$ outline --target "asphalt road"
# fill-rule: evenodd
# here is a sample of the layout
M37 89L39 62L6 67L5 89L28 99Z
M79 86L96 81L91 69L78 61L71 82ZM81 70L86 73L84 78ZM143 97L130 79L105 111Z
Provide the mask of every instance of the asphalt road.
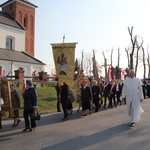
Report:
M150 150L150 99L145 99L141 106L144 110L144 112L141 116L140 122L134 127L129 127L129 116L125 113L126 107L125 105L115 108L104 110L102 110L97 113L93 113L82 118L82 113L74 110L72 114L67 121L64 122L61 120L64 114L60 113L54 113L46 115L43 115L40 121L37 121L37 127L35 131L31 132L23 132L22 130L24 127L24 120L22 120L18 127L11 128L12 120L7 121L3 121L3 129L0 130L0 150L142 150Z

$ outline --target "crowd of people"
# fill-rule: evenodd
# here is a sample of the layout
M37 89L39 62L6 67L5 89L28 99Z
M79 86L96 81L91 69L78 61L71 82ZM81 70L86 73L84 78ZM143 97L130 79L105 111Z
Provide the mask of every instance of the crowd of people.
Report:
M91 114L94 109L94 112L97 112L102 109L107 109L116 108L121 105L126 103L128 115L131 115L130 124L131 127L135 126L135 123L139 122L140 118L140 116L143 111L139 103L144 101L142 100L148 96L149 98L148 90L145 82L140 81L140 79L137 79L133 70L130 70L129 75L130 76L126 76L125 80L111 80L108 82L99 82L95 80L92 80L90 86L87 81L88 80L83 80L82 85L81 83L80 91L77 91L77 93L76 98L79 104L79 108L76 110L79 111L82 107L82 116L87 116L87 114ZM58 99L59 103L62 104L62 105L64 116L63 120L66 121L68 118L68 112L69 106L68 108L69 89L69 88L65 81L61 86L59 92L60 92L60 96ZM73 111L73 107L71 107L72 112ZM55 86L56 90L58 89Z
M22 94L24 101L23 111L23 115L25 123L25 129L24 127L23 131L34 131L36 127L36 121L33 119L32 119L31 115L35 113L35 111L38 107L37 94L35 86L33 85L31 80L26 80L26 87L23 93ZM13 111L13 122L12 127L17 127L21 120L20 119L19 115L19 111L21 104L20 96L18 91L16 89L16 85L14 84L10 84L10 88L11 100ZM4 99L4 95L7 93L3 93L3 89L2 91L0 87L0 98ZM1 108L0 111L0 129L2 129L2 123L1 116L2 118ZM9 82L3 77L1 77L1 83L4 84L5 82ZM8 83L7 85L9 85Z
M64 116L61 120L65 121L67 120L69 115L73 114L73 106L72 104L76 99L79 104L77 111L82 111L82 116L86 116L94 111L95 113L103 109L109 109L120 106L125 103L127 107L127 112L130 117L130 127L134 127L136 123L138 123L140 119L140 115L142 114L143 110L140 105L146 97L150 97L150 82L142 81L136 78L133 70L129 70L129 76L126 77L124 81L122 80L111 80L108 82L99 82L95 80L88 82L87 80L83 80L81 84L80 90L76 94L76 98L72 91L67 84L65 79L60 87L58 82L55 87L57 94L57 112L61 112L61 104ZM24 107L23 114L25 122L25 127L22 131L31 131L35 130L36 126L36 121L30 117L37 109L38 105L36 87L32 84L31 80L26 80L26 88L22 94L24 101ZM19 118L20 96L16 89L15 83L10 85L11 93L11 97L12 105L13 109L14 119L12 127L16 127L21 120ZM1 119L1 114L0 117L0 128L2 128ZM3 93L1 93L1 97L3 98ZM5 80L1 80L1 82L5 82Z

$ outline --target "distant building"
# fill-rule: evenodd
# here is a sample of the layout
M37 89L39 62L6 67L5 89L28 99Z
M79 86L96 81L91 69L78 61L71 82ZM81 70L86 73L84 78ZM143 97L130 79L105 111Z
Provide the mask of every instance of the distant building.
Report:
M10 75L14 75L14 70L17 70L18 68L22 68L25 70L25 74L26 76L31 75L36 69L38 72L45 71L45 64L39 60L35 58L34 59L34 55L35 49L34 51L34 46L35 36L34 38L35 32L35 8L37 8L37 6L31 3L27 0L9 0L4 3L0 5L2 9L2 11L0 11L0 59L0 65L4 71L5 69L6 75L12 70L12 74Z

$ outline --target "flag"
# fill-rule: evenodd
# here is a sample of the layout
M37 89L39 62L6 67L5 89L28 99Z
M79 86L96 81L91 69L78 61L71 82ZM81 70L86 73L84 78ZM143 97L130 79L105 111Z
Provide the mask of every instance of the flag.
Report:
M54 77L57 77L57 74L56 73L52 73L53 78Z
M11 69L7 75L8 76L10 76L12 72L12 71Z
M36 70L35 71L34 69L33 74L36 74Z
M22 92L22 94L24 94L26 87L26 81L24 80Z
M5 70L3 68L1 75L4 76L5 76Z
M109 81L113 80L112 73L112 68L110 67L108 68L109 74Z

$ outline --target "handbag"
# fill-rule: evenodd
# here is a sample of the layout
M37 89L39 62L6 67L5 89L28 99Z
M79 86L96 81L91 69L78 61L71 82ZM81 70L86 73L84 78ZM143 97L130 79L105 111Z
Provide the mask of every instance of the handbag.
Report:
M0 98L0 106L4 104L3 98Z
M31 119L34 120L40 120L41 118L41 116L38 112L38 110L35 110L35 112L31 114Z

